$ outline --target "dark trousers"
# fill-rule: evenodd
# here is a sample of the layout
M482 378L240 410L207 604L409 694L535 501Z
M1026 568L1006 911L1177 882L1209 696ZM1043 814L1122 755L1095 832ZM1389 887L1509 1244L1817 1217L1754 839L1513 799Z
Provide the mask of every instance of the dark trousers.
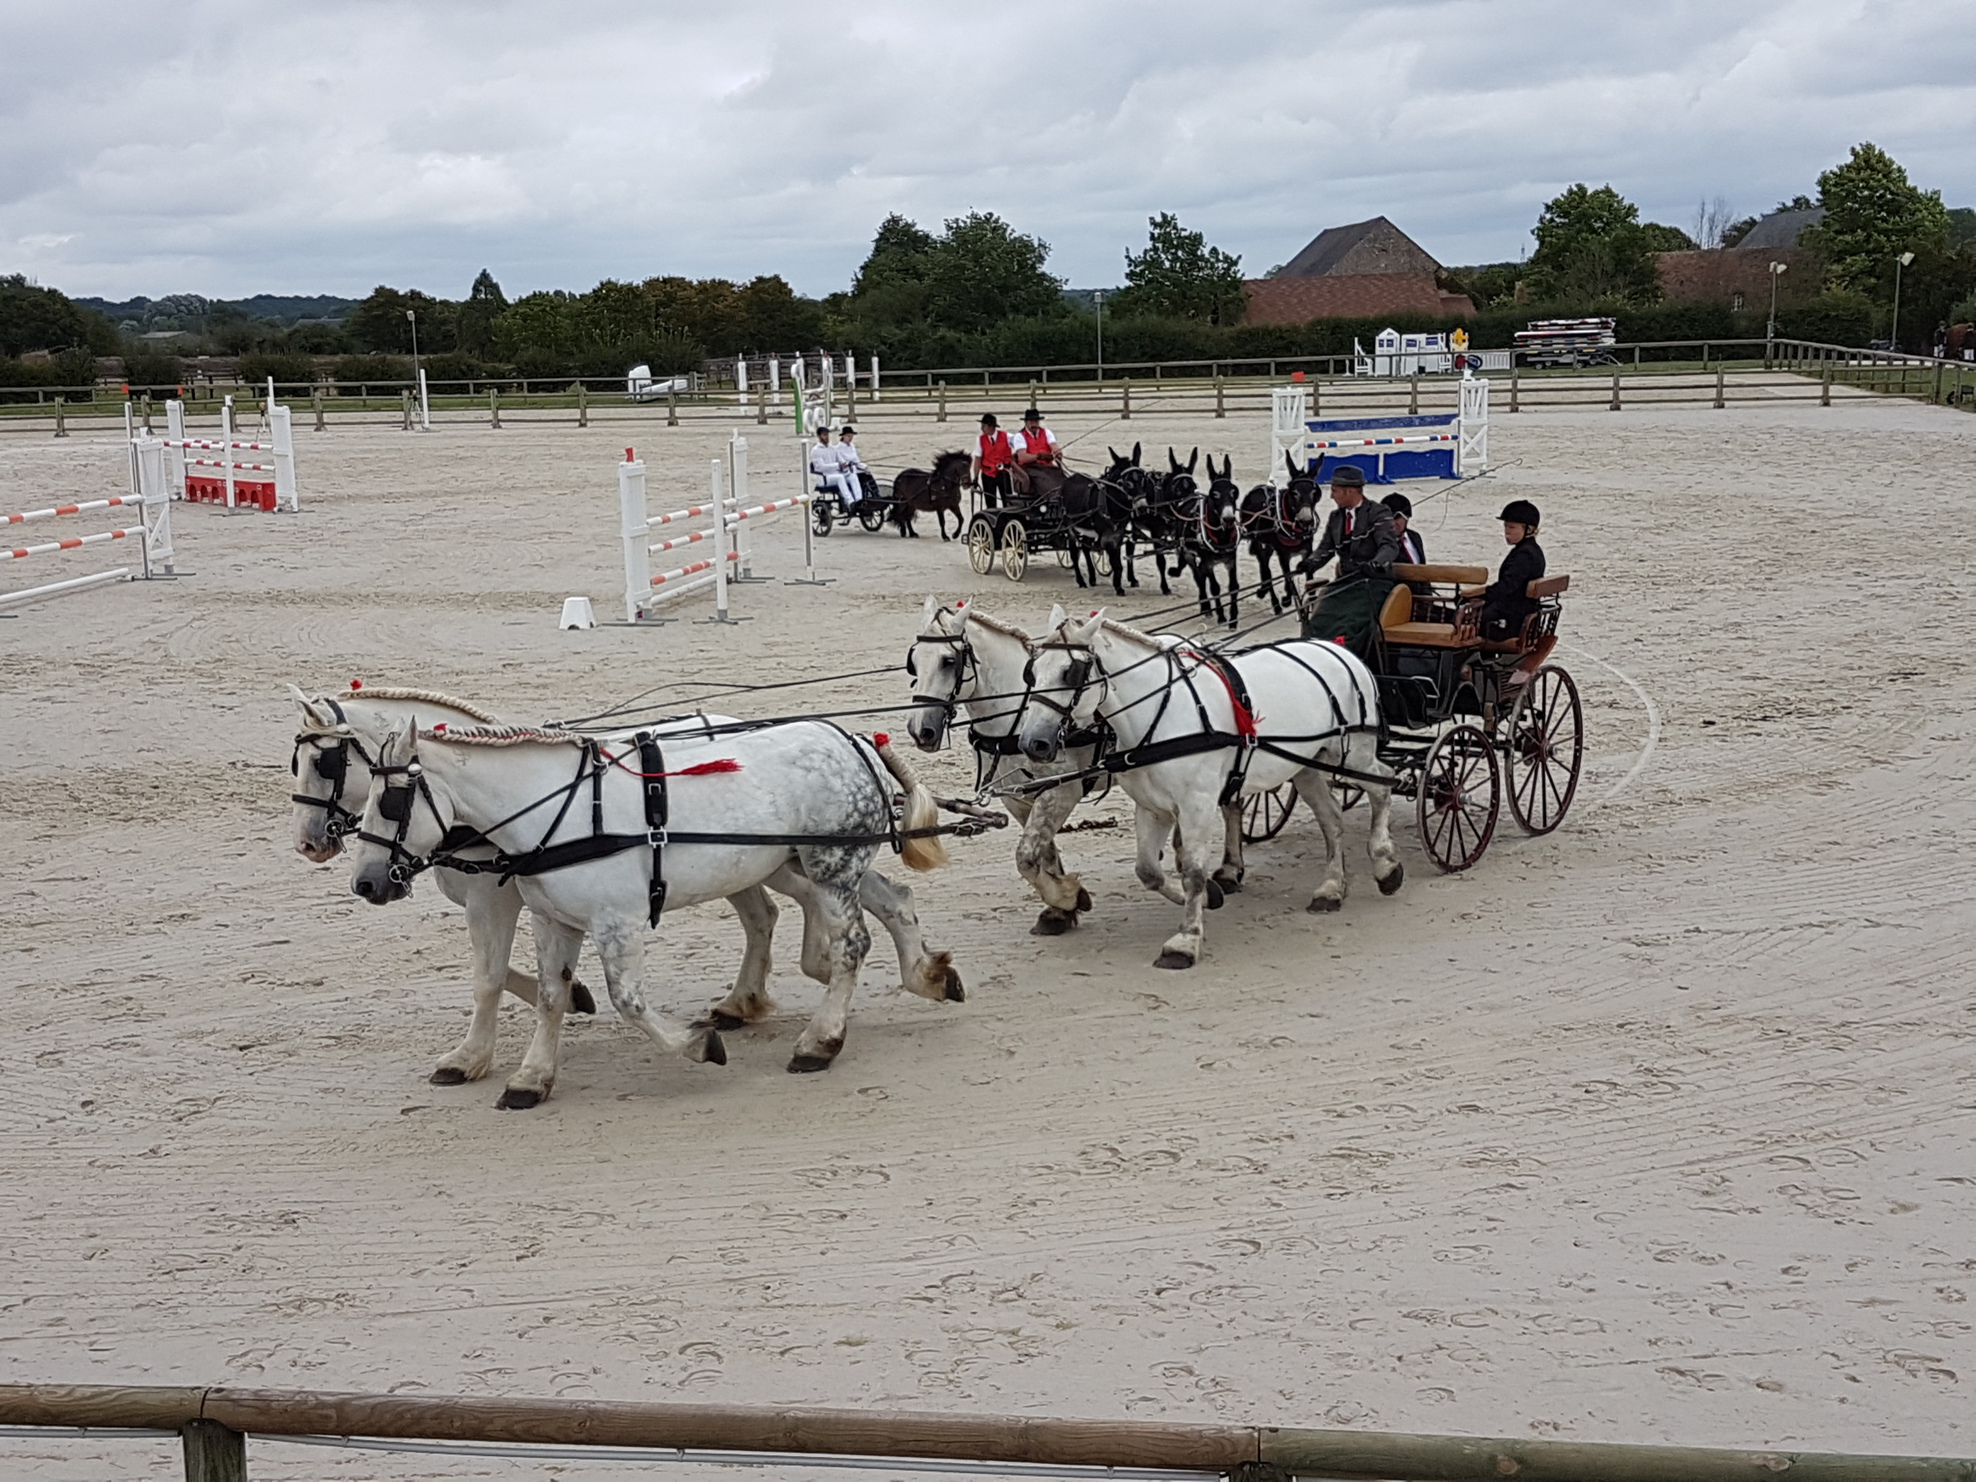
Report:
M981 479L983 501L986 506L992 508L1009 503L1012 497L1013 483L1011 468L1005 467L991 475L984 472Z
M1340 577L1328 585L1304 618L1302 628L1304 638L1341 643L1363 660L1370 662L1380 610L1395 583L1390 577L1360 576Z

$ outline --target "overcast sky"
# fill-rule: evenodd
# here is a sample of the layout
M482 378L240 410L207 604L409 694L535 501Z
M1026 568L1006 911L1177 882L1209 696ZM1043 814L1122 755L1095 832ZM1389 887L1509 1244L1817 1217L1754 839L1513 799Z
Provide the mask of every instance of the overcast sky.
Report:
M364 293L380 282L458 298L485 265L510 294L666 273L737 278L776 272L810 295L845 287L882 216L896 209L928 225L973 208L992 210L1052 244L1051 268L1077 287L1115 284L1151 213L1170 209L1260 274L1327 226L1385 213L1445 264L1515 259L1542 202L1570 182L1613 183L1651 218L1690 228L1699 197L1723 195L1739 216L1805 190L1857 140L1873 139L1953 205L1976 204L1976 2L1607 3L1506 0L1380 4L1215 3L787 4L209 3L77 7L0 0L0 267L80 295Z

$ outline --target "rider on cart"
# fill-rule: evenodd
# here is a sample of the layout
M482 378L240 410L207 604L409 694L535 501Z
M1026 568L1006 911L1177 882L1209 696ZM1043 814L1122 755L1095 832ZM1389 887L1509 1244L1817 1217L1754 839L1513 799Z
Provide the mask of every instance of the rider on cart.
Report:
M847 510L859 502L861 496L877 494L876 479L864 463L855 445L856 428L847 424L841 429L836 455L841 470L852 491L850 504L846 506Z
M1401 552L1390 507L1365 499L1363 471L1353 464L1341 464L1331 472L1331 496L1335 505L1316 549L1302 562L1301 573L1308 577L1336 557L1338 571L1305 612L1303 636L1338 643L1369 660L1380 610L1394 583L1391 568Z
M1061 451L1055 434L1043 425L1042 413L1032 406L1023 413L1021 430L1013 440L1015 464L1029 477L1033 489L1046 497L1060 489L1063 480Z
M1487 587L1480 616L1481 633L1484 638L1500 642L1517 638L1525 620L1540 604L1527 595L1528 584L1545 576L1546 558L1536 539L1540 518L1538 507L1529 500L1517 499L1506 505L1498 519L1503 523L1506 543L1511 547L1499 570L1498 579Z
M830 445L831 430L827 425L817 428L817 442L809 449L809 468L816 481L816 492L825 497L835 496L843 510L847 512L856 504L855 480L842 466L839 449Z
M981 431L973 455L971 478L981 489L984 502L989 508L1013 502L1017 471L1016 456L1008 435L1000 431L997 416L987 412L980 420ZM1023 473L1021 488L1027 492L1027 476Z

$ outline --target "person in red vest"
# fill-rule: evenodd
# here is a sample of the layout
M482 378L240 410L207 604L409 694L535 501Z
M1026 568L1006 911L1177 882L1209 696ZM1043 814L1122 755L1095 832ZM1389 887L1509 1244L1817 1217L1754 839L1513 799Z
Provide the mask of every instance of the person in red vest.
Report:
M971 472L974 480L982 490L984 501L989 507L994 507L999 499L1009 503L1015 488L1016 454L1008 435L1000 431L997 417L991 412L981 418L981 431L974 453Z
M1043 425L1042 414L1032 406L1024 412L1022 428L1012 441L1017 469L1029 478L1032 489L1039 491L1039 497L1050 497L1060 489L1062 482L1061 452L1055 435Z

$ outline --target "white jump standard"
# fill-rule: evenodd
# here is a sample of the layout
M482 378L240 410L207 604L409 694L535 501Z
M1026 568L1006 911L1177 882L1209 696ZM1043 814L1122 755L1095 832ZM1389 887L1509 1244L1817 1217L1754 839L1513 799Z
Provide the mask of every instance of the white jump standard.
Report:
M133 508L139 512L139 523L0 550L0 563L134 539L141 554L143 579L174 574L170 521L170 502L166 486L163 441L143 436L132 444L138 493L0 515L0 525L25 526L47 520L76 517L102 510ZM132 578L129 567L121 567L0 595L0 607L15 606Z

